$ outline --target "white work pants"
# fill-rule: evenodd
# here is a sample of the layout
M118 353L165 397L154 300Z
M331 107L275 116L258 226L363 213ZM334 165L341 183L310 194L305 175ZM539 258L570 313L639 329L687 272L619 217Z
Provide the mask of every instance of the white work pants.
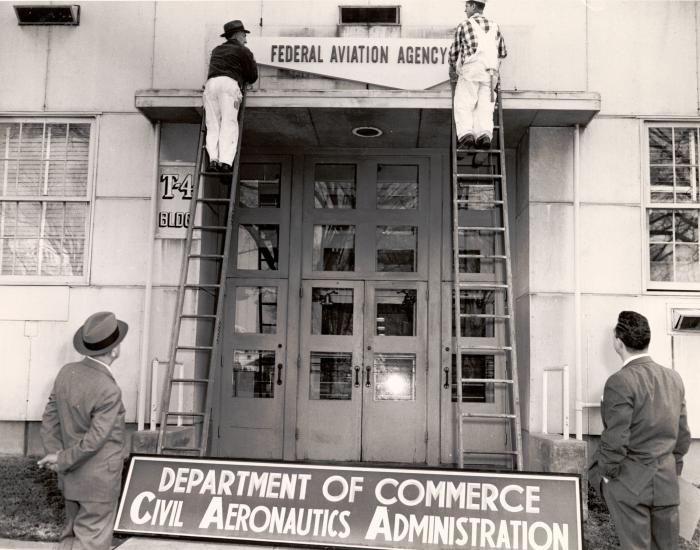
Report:
M238 141L238 111L242 98L242 93L237 82L233 79L225 76L221 76L208 79L204 88L203 98L207 131L206 140L206 147L210 160L227 164L232 166Z
M495 104L491 97L491 80L488 71L479 63L463 65L456 86L454 100L454 112L457 135L458 139L470 133L477 138L485 135L492 139L493 127L493 116Z

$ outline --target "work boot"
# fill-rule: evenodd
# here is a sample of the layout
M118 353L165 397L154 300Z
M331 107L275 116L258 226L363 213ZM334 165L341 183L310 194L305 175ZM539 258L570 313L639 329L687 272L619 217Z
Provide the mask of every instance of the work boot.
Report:
M477 149L485 150L489 150L491 147L491 138L487 135L482 135L476 140L476 144L475 144Z
M220 169L220 165L218 161L210 161L207 170L209 172L218 172Z
M231 173L232 169L231 165L224 163L219 163L219 172L224 173Z
M458 142L458 149L472 149L475 144L475 139L473 134L466 134L460 138Z

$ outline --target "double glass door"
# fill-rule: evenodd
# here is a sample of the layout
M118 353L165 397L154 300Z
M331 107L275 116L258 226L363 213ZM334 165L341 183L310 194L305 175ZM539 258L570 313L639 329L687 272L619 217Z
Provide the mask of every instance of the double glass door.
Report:
M360 461L424 462L426 453L426 285L421 282L378 282L323 280L306 280L302 288L297 451L298 459Z

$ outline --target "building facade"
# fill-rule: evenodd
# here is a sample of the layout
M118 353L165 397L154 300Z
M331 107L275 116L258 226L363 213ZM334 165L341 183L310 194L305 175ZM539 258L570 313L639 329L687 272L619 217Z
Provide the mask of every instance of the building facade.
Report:
M3 149L0 206L0 345L7 369L0 391L0 429L3 452L38 452L38 423L57 368L75 357L71 335L91 312L108 308L131 325L115 370L131 423L148 430L158 394L167 355L183 246L183 211L195 162L208 57L226 21L240 18L251 31L249 43L260 63L260 78L247 93L240 184L226 292L223 363L215 399L212 454L247 458L389 462L437 465L454 464L454 370L451 364L451 98L445 54L457 23L464 18L463 2L366 1L340 5L330 0L254 0L226 2L83 2L78 26L21 26L11 3L0 5L0 143ZM681 372L687 387L690 428L700 432L700 407L691 398L699 386L700 335L693 332L700 307L700 249L698 180L700 116L698 33L700 17L695 1L490 0L486 13L499 22L510 52L501 70L522 420L526 436L543 432L601 434L598 404L606 378L619 367L610 336L619 310L636 309L649 317L653 333L651 352L656 360ZM503 398L487 383L468 392L476 410L489 411ZM496 444L493 433L474 428L470 438L485 450ZM700 445L694 443L686 475L700 480ZM493 377L499 363L487 360L475 367L476 377ZM499 327L481 321L473 336L489 339ZM477 252L493 248L484 237L469 245ZM392 373L401 375L401 388L391 388Z

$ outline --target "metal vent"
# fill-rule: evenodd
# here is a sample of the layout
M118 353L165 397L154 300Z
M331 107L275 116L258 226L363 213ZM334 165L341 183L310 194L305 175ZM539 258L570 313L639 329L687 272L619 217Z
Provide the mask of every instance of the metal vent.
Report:
M79 25L80 5L15 5L14 8L19 25L60 25L75 26Z
M674 309L672 310L673 316L673 332L696 332L700 333L700 310L696 309Z
M400 24L400 12L398 6L370 7L364 7L340 6L340 24L351 25L396 25Z

